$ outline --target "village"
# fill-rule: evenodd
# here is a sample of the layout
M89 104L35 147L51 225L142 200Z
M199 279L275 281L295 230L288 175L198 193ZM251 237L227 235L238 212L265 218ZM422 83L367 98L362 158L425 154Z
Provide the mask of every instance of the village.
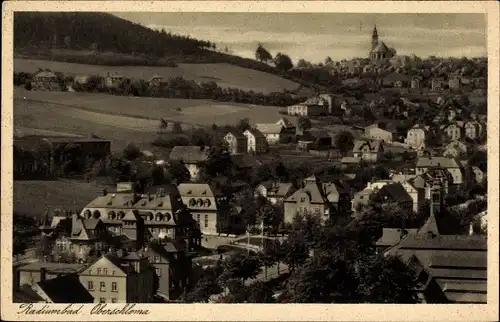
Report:
M316 268L311 260L336 248L349 255L353 249L374 256L397 256L417 277L413 288L417 290L409 303L486 303L487 211L487 58L453 59L400 56L380 39L374 26L368 57L327 63L330 74L341 80L335 90L323 90L304 95L247 96L249 100L277 102L267 123L244 117L235 124L188 126L181 122L159 118L156 136L149 147L131 141L123 148L114 148L115 141L89 132L88 137L54 134L49 131L17 131L14 136L14 179L21 182L59 180L89 183L95 186L95 196L85 199L73 190L74 200L66 200L61 207L36 206L36 216L28 216L14 209L14 302L81 303L239 303L278 303L328 301L304 296L297 271ZM16 73L18 87L33 97L46 91L90 91L98 87L113 96L135 91L123 75L108 73L97 82L93 75L68 76L44 69L30 76ZM169 97L184 97L189 90L169 87L158 74L143 83L148 93L169 92ZM211 98L217 90L216 85L205 98Z

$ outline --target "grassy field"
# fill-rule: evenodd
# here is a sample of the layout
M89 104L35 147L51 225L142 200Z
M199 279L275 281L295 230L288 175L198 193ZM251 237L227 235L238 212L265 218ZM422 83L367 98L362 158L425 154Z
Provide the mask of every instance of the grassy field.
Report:
M193 80L197 82L205 82L214 81L220 86L224 88L230 87L248 91L252 91L265 93L276 92L281 92L285 89L290 90L296 90L299 86L299 84L275 75L254 70L223 63L219 64L181 64L177 67L122 66L117 67L113 66L104 66L77 64L43 60L23 59L17 57L14 61L14 70L17 72L35 72L40 68L47 68L55 72L59 72L76 75L81 74L92 74L104 76L109 72L117 72L128 78L149 80L154 75L158 75L166 79L180 76L188 80Z
M56 208L71 210L69 209L75 209L80 210L92 200L102 193L102 189L107 187L93 182L89 183L81 181L69 180L58 180L56 181L14 181L13 188L13 196L14 212L31 216L39 216L43 214L46 205L50 212Z
M233 124L244 118L248 118L253 122L276 122L280 117L277 107L255 106L228 103L224 104L206 100L193 100L150 98L139 98L101 94L62 92L43 92L27 91L21 88L16 88L14 92L14 126L31 131L42 130L84 135L94 134L113 141L112 150L120 150L132 141L143 148L150 148L149 144L157 135L160 118L164 118L170 122L180 122L186 130L198 126L210 126L214 123L218 125Z

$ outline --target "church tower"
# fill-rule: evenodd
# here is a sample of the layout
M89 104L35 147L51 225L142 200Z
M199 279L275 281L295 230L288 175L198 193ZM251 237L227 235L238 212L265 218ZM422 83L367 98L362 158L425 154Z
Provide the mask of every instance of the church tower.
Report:
M378 32L375 24L372 35L372 51L378 44Z

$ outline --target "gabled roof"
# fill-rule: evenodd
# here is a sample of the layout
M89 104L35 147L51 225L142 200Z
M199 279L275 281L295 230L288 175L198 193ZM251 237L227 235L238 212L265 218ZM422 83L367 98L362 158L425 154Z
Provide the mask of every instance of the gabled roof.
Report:
M172 150L170 154L170 160L181 161L188 163L195 163L202 162L207 160L209 156L210 149L209 147L191 146L175 146Z
M298 190L288 198L287 197L286 202L297 202L300 195L305 194L303 193L307 194L310 199L311 204L312 203L316 203L321 204L325 202L325 198L323 196L317 183L307 183L304 187Z
M264 134L262 133L257 129L247 129L244 133L245 136L245 133L249 133L250 134L256 138L265 138Z
M383 194L392 198L394 200L392 201L401 202L412 202L413 200L409 195L408 193L400 183L391 183L383 186L378 192L379 194Z
M434 214L431 214L427 220L421 228L419 229L418 234L419 235L421 235L431 233L437 236L439 236L440 235L439 230L436 219Z
M295 128L296 126L295 124L291 122L288 118L282 117L284 118L282 118L275 123L278 124L282 124L285 128L289 129L291 128Z
M384 53L389 52L389 48L387 47L383 41L380 41L375 47L372 51L373 52Z
M229 133L230 134L236 138L239 139L245 139L246 141L246 137L241 133L235 130L228 130L225 135L226 137Z

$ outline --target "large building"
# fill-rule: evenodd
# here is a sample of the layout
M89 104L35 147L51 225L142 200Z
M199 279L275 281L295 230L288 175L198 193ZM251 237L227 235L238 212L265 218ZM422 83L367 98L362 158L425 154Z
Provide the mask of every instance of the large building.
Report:
M210 151L210 147L196 146L174 146L170 154L170 160L175 162L179 162L183 163L188 170L190 175L191 180L197 180L199 177L201 167L201 163L207 161Z
M227 227L229 210L228 201L224 195L214 187L205 183L196 184L186 183L181 183L178 187L182 201L187 207L202 233L207 234L217 234L222 228Z
M487 304L487 241L484 235L445 235L441 233L436 216L431 213L429 219L419 230L413 229L392 229L384 228L383 235L377 242L377 248L386 255L393 255L400 256L415 271L419 284L419 290L420 297L424 303L476 304Z
M379 41L378 33L376 25L373 30L372 36L371 49L369 55L370 60L375 63L387 61L396 55L395 49L387 47L383 41Z

